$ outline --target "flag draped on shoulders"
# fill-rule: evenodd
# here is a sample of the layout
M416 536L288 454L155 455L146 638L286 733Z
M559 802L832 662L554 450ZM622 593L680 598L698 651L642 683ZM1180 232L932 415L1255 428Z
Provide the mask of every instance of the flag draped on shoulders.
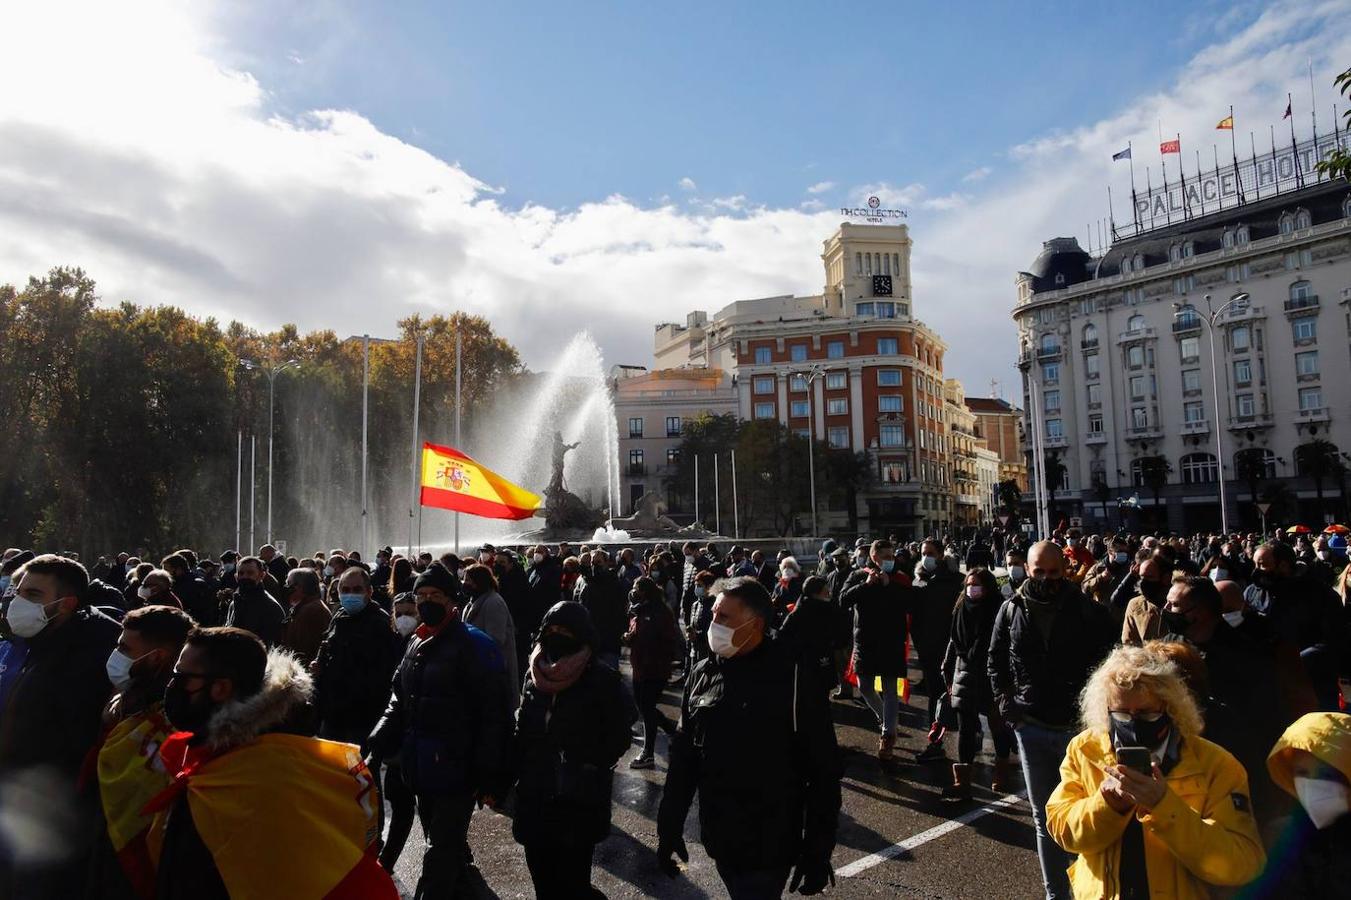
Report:
M138 897L153 898L155 882L154 867L146 844L152 818L142 813L144 806L167 787L171 779L159 755L160 748L172 730L159 707L157 706L119 722L106 736L97 756L99 792L111 844L132 888Z

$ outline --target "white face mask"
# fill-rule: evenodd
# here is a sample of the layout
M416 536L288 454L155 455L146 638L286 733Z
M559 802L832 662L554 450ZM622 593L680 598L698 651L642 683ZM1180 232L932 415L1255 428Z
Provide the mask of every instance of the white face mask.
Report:
M41 632L48 622L45 606L31 601L21 596L16 596L11 601L6 617L9 627L15 635L25 638L30 638Z
M1348 800L1347 787L1334 781L1296 776L1293 780L1297 797L1317 829L1326 829L1351 810Z
M1025 576L1025 569L1021 566L1011 566L1008 571L1010 579L1015 582L1021 582Z
M132 681L131 670L135 663L149 654L134 659L118 649L114 649L106 662L106 670L110 683L119 693L125 691Z
M709 627L707 636L710 650L721 658L729 658L735 655L739 649L734 640L737 630L713 621Z
M145 585L143 585L137 588L137 596L142 600L148 600L153 596L154 592L152 588Z
M936 557L930 556L924 556L922 560L923 569L928 572L934 572L938 567L938 561Z
M1216 583L1229 580L1227 570L1216 568L1211 570L1210 574L1212 582Z
M398 632L403 636L407 636L415 630L418 624L418 620L414 615L400 615L395 618L395 626Z
M1244 611L1242 609L1229 612L1224 612L1222 615L1227 624L1233 627L1237 627L1244 621Z
M537 553L532 555L532 559L535 564L541 564L544 560L544 554Z
M332 566L325 566L323 570L323 574L325 578L330 578L334 575L334 570Z
M980 600L983 596L983 586L979 585L968 585L965 590L967 597L974 600Z

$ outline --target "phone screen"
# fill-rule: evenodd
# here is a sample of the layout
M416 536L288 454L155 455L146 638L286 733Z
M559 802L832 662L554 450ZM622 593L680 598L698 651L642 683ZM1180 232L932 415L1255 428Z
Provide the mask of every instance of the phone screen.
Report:
M1116 756L1119 763L1140 773L1147 776L1151 774L1153 761L1152 756L1148 748L1142 747L1121 747L1116 750Z

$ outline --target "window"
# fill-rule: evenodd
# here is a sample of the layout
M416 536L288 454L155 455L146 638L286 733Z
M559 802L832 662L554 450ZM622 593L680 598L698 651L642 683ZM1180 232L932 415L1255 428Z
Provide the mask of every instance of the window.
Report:
M667 437L679 437L682 433L682 418L678 416L670 416L665 419L666 431Z
M1250 264L1246 262L1226 266L1226 279L1231 282L1237 282L1249 279L1251 276Z
M1099 365L1099 355L1096 353L1085 354L1084 360L1085 366L1085 372L1088 377L1096 377L1100 374Z
M1059 375L1060 365L1057 363L1043 365L1043 383L1054 384L1059 382Z
M791 431L793 435L804 440L808 440L810 437L810 433L809 428L803 427L801 428L796 428Z
M1041 336L1039 346L1041 354L1049 354L1058 353L1060 350L1059 337L1053 333L1046 333Z
M754 406L754 417L757 419L771 419L775 418L775 408L773 403L756 403Z
M1235 233L1235 241L1238 246L1243 246L1249 243L1250 239L1250 233L1247 225L1240 225Z
M873 255L870 253L864 254L865 274L869 275L873 274Z
M1251 362L1245 359L1235 361L1233 365L1235 384L1241 386L1247 386L1251 384L1252 378Z
M1236 395L1236 413L1239 418L1251 418L1255 416L1255 408L1254 395L1250 393Z
M1201 319L1194 307L1189 304L1182 307L1177 313L1175 317L1175 324L1178 329L1185 329L1200 328L1201 324Z
M1302 344L1312 342L1317 340L1317 319L1314 317L1305 317L1294 320L1292 326L1293 336L1295 341Z
M1248 326L1239 326L1231 329L1230 333L1232 349L1236 352L1241 351L1245 351L1250 348L1251 334L1250 330Z
M1130 390L1130 395L1132 399L1143 399L1145 396L1145 379L1143 375L1130 376L1129 382Z
M1194 393L1201 391L1201 374L1199 369L1188 369L1182 371L1182 384L1184 393Z
M1183 259L1190 258L1194 255L1194 242L1188 241L1183 243L1182 248L1182 255Z
M899 254L892 254L893 260L893 271L897 276L901 275L901 266Z
M832 416L837 415L846 415L848 412L847 399L843 398L832 398L827 400L827 414Z
M668 448L666 452L666 461L668 466L677 466L680 461L680 448Z
M879 387L888 386L892 386L897 387L901 386L901 371L893 369L881 369L877 371L877 383Z
M1288 212L1281 215L1279 219L1279 228L1280 234L1285 235L1292 234L1295 229L1295 223L1294 216Z
M806 376L799 374L791 374L789 382L789 391L796 393L806 392L808 388Z
M1293 301L1297 301L1306 300L1314 296L1311 283L1305 279L1292 283L1289 289L1289 298Z
M876 315L880 318L896 318L896 305L892 302L877 302L876 307Z
M635 417L628 420L629 438L643 438L643 426L644 420L640 417Z
M1142 253L1136 253L1133 258L1132 265L1132 269L1135 271L1142 271L1145 267L1145 259Z
M1316 350L1296 353L1295 356L1297 375L1303 377L1313 377L1319 374L1318 354Z
M1128 348L1127 353L1127 359L1128 367L1134 369L1142 368L1144 364L1144 348L1140 345L1133 345Z
M1247 481L1248 469L1252 469L1254 474L1258 474L1258 479L1265 478L1276 478L1276 457L1273 451L1263 448L1247 448L1236 453L1234 457L1234 465L1239 478Z
M829 390L839 390L847 388L847 374L842 372L832 372L825 375L825 387Z
M1192 274L1187 274L1174 279L1174 292L1178 294L1186 294L1193 290L1195 286L1195 276Z
M807 360L808 356L808 347L804 344L795 344L790 347L790 357L793 362L803 362Z
M881 463L882 479L885 483L893 484L906 482L910 480L907 460L889 460Z
M644 463L644 451L641 449L633 449L629 451L629 465L630 473L635 474L642 474Z
M1123 275L1131 273L1132 269L1131 258L1124 258L1121 262L1121 272Z
M1185 423L1198 423L1204 421L1204 407L1202 402L1198 401L1185 402L1183 406Z
M756 394L769 394L774 392L775 379L771 376L756 376L753 380L753 392Z
M1063 427L1063 422L1060 418L1046 420L1046 436L1049 438L1062 438L1064 434Z
M904 433L903 426L896 424L882 424L879 429L879 446L890 448L900 447L904 446Z
M1100 434L1104 432L1103 421L1103 416L1100 414L1091 414L1088 419L1088 429L1090 434Z
M1082 330L1082 346L1087 348L1090 347L1096 347L1098 342L1098 337L1096 325L1091 324L1086 324Z
M1226 229L1223 234L1222 239L1222 246L1227 249L1233 248L1235 242L1234 239L1234 233L1232 229Z
M760 365L766 365L771 363L771 348L767 347L756 347L754 353L755 364Z
M877 343L877 355L898 355L898 340L895 338L878 338Z
M827 345L827 357L830 359L840 359L845 357L845 346L843 341L830 341Z
M892 275L891 266L891 259L890 254L883 254L882 261L882 275Z
M878 411L881 413L902 413L904 410L903 397L899 395L880 395L878 398Z
M1179 262L1182 258L1182 246L1179 244L1174 244L1170 246L1169 252L1170 260L1174 262Z
M1044 408L1047 413L1059 412L1061 408L1061 396L1059 390L1047 390L1044 394Z
M1145 326L1145 320L1143 315L1138 314L1134 314L1127 320L1127 331L1136 331L1143 330Z
M859 251L855 253L856 271L856 275L863 275L863 268L862 255Z
M1306 209L1299 209L1295 215L1295 227L1297 230L1304 229L1311 227L1311 215Z
M1184 456L1180 459L1182 479L1184 484L1208 483L1218 481L1216 459L1211 453L1193 453Z
M875 316L876 306L875 302L861 302L856 304L856 315L860 317L871 317Z
M847 449L849 446L849 430L845 427L831 427L827 431L828 446L832 449Z
M1299 407L1301 411L1317 410L1323 407L1321 388L1314 387L1300 389L1298 393Z
M1138 406L1131 409L1131 428L1135 430L1142 430L1148 427L1148 416L1146 407Z
M1199 359L1199 338L1195 337L1182 338L1179 343L1181 357L1184 362L1191 362Z
M1090 407L1096 407L1101 405L1101 384L1089 384L1087 387L1087 401Z
M790 416L797 418L805 418L809 416L809 401L805 400L794 400L790 402Z

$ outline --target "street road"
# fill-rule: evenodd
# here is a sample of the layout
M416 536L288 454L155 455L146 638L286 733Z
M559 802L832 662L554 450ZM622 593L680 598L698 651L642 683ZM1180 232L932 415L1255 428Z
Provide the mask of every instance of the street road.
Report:
M948 803L939 795L950 764L915 764L914 753L924 746L926 697L917 692L909 706L903 704L897 751L901 764L894 774L882 774L875 759L876 734L871 713L849 701L832 703L845 766L839 838L833 860L838 884L824 896L849 898L878 897L959 900L963 898L1036 898L1042 896L1029 810L1024 798L1001 797L978 787L970 803ZM715 870L698 841L697 808L690 812L685 837L692 858L679 879L672 880L655 869L656 815L666 771L666 740L661 737L656 770L634 772L626 767L637 747L620 762L615 783L614 820L610 837L597 847L592 882L610 898L650 897L695 898L725 896ZM530 898L534 896L521 848L512 840L508 817L482 809L475 813L469 838L482 879L476 897ZM410 897L421 863L422 836L416 825L396 871L400 888ZM988 785L992 749L987 736L973 782ZM677 716L679 696L674 688L666 696L668 715ZM774 747L747 747L749 766L757 753L775 753ZM956 735L947 738L949 755L956 755ZM1019 777L1013 790L1022 790Z

